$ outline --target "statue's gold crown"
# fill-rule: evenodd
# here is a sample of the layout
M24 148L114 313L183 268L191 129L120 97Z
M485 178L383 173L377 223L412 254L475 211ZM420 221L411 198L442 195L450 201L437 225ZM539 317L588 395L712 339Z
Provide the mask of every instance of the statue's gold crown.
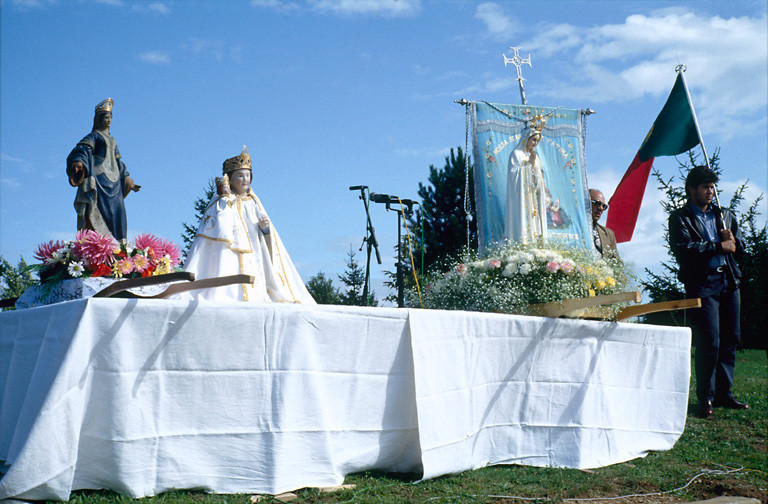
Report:
M241 169L246 169L251 170L251 158L245 145L242 152L238 155L234 157L228 159L224 161L222 170L223 174L227 174L233 171Z
M546 116L539 114L532 117L530 121L530 127L535 130L541 133L542 129L546 126Z
M97 114L101 112L111 112L113 107L114 102L112 98L107 98L99 103L95 108L95 113Z

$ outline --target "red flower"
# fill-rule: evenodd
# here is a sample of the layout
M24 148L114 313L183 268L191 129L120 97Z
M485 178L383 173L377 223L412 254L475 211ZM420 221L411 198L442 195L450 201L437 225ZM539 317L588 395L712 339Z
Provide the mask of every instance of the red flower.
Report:
M111 268L105 264L103 263L97 265L91 276L93 277L97 277L108 276L111 274Z

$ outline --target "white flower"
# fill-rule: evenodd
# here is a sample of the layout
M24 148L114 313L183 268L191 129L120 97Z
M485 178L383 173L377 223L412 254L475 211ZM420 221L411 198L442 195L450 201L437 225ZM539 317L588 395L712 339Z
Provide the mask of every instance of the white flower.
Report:
M68 267L68 272L71 277L77 278L83 275L85 268L82 262L71 262Z
M65 259L68 251L67 247L62 247L54 252L51 259L51 262L56 263L63 262Z
M531 263L528 262L520 264L519 268L519 272L524 275L526 275L530 273L533 269L533 265Z

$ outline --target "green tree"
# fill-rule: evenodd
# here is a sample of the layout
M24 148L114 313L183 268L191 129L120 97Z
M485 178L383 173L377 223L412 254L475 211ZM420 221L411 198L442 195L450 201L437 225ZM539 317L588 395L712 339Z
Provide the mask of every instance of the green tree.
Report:
M378 303L372 290L368 295L367 303L363 296L363 292L365 283L365 272L364 268L360 266L356 260L354 251L351 246L347 255L346 268L344 274L337 277L345 287L346 285L346 290L340 294L340 304L344 305L367 306L376 306Z
M759 203L763 200L763 194L759 195L743 212L737 211L745 201L744 194L748 186L748 181L737 188L728 204L721 203L736 214L745 243L745 251L739 263L742 273L741 296L741 314L742 348L766 348L766 339L763 335L768 320L765 308L767 302L765 265L768 260L768 243L766 226L759 227L757 221ZM661 264L662 272L655 273L646 268L646 280L641 283L652 302L660 302L685 298L684 286L678 279L679 267L669 247L668 226L664 226L664 240L670 260ZM698 163L699 155L689 150L687 159L678 161L677 175L665 179L656 169L652 172L665 196L662 206L667 215L687 202L687 194L685 188L685 179L689 170ZM646 316L645 321L651 323L673 325L685 325L685 312L663 312ZM720 176L722 171L719 165L719 148L710 159L710 165L713 171Z
M25 260L21 256L19 261L15 267L0 255L0 299L5 300L11 300L20 296L30 286L36 284L38 280L29 267ZM3 306L3 310L10 310L14 309L12 303L7 306Z
M324 273L321 271L310 278L306 285L310 293L317 303L322 304L332 304L336 305L341 304L341 294L338 288L333 285L331 278L326 277Z
M430 164L427 186L419 182L418 194L422 202L409 220L413 239L414 259L417 269L422 269L419 258L423 252L423 270L427 271L431 268L456 257L468 245L467 228L469 224L469 248L477 249L477 226L473 202L474 188L472 167L467 168L468 159L460 146L451 150L449 156L445 156L445 166L439 170ZM404 271L410 272L410 258L404 253ZM403 243L402 251L408 251L407 243ZM467 176L469 181L468 192L466 186ZM465 208L472 209L468 215Z
M443 269L443 264L448 264L467 248L467 227L469 223L469 247L475 251L477 247L477 227L474 208L474 186L472 166L467 173L467 164L470 160L465 156L462 147L457 147L455 152L451 149L443 167L439 169L431 164L429 168L428 185L419 182L418 194L422 202L408 219L408 231L411 237L410 243L404 229L400 246L404 288L410 288L415 285L413 266L419 276L433 269ZM397 271L385 271L387 279L383 284L394 292L385 297L386 301L397 303ZM470 185L467 190L467 179ZM467 207L471 211L467 215Z
M195 238L199 224L203 217L210 201L216 192L214 178L210 178L204 190L204 195L195 200L194 206L195 210L195 216L193 224L183 223L184 230L182 234L183 248L182 257L186 258L188 252Z

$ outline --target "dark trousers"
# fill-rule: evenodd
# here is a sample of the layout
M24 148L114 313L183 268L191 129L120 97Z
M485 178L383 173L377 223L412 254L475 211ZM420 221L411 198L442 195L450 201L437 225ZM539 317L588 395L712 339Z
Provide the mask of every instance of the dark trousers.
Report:
M699 403L709 400L717 401L730 396L734 373L736 349L740 339L740 290L731 286L722 272L708 275L704 283L699 286L686 286L686 294L689 298L700 297L702 305L701 309L690 310L693 338L695 347L694 362L697 385L697 396Z

